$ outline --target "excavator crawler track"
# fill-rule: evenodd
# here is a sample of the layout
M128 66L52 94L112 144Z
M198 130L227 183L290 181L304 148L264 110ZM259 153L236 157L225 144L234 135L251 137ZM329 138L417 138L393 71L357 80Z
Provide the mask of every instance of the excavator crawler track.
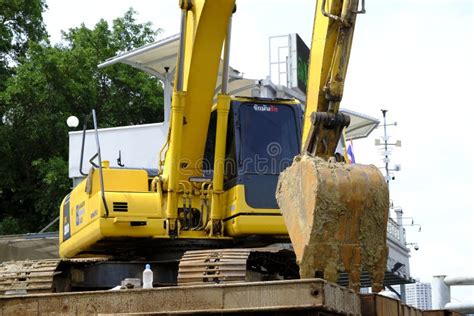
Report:
M8 291L25 291L28 293L48 293L52 292L53 282L54 276L57 274L56 269L61 260L58 259L52 259L48 260L35 260L15 261L11 261L0 263L0 293L3 294Z
M207 250L187 251L183 256L179 263L178 284L183 285L189 285L207 283L242 282L246 280L247 263L251 250L249 249L224 249L220 250Z
M179 263L178 280L178 285L191 285L213 283L246 282L269 280L288 279L298 278L298 270L293 252L286 249L275 247L267 247L263 248L245 248L204 250L188 251L184 254Z

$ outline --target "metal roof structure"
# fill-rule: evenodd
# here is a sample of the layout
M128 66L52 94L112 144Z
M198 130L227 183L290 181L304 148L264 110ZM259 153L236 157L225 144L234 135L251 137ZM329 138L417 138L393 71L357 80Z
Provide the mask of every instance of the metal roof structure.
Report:
M171 99L172 88L178 55L180 34L176 34L130 51L121 53L114 57L108 59L97 66L101 68L120 63L126 64L152 75L163 82L164 88L165 112L165 121L169 121L169 114ZM234 95L247 96L251 96L253 89L258 86L258 80L249 79L245 79L240 72L230 67L229 76L229 94ZM221 60L215 92L216 97L221 88L223 64Z
M379 125L380 121L377 119L351 110L345 109L341 109L340 112L344 113L350 116L350 125L346 129L346 138L351 140L365 138Z
M118 63L124 63L148 73L163 81L164 81L167 72L174 74L176 64L176 60L179 48L179 41L180 37L179 33L174 35L127 52L121 53L114 57L108 59L97 66L101 68Z
M166 80L166 74L170 73L172 77L174 76L178 54L180 34L176 34L171 36L140 47L127 52L121 53L114 57L108 59L97 66L101 68L118 63L124 63L148 73L163 81ZM230 75L231 81L236 80L243 79L242 75L236 70L231 67ZM220 82L220 75L222 72L222 61L219 68L219 77L217 82Z

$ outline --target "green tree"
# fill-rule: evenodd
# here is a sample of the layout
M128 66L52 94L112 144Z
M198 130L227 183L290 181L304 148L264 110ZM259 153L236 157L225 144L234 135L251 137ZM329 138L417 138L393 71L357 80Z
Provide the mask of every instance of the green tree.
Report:
M156 33L150 23L139 24L135 22L134 12L131 8L124 16L113 21L111 26L104 20L99 21L92 30L82 25L63 33L63 42L53 47L44 42L32 44L25 57L21 58L15 75L7 81L5 90L0 93L0 114L2 118L0 125L0 136L2 140L0 147L0 215L3 220L0 224L0 233L36 232L58 215L60 202L69 190L68 167L68 129L64 121L72 114L81 116L89 113L93 107L97 110L100 127L118 126L156 122L163 119L163 91L156 79L129 66L119 64L102 69L97 68L98 64L120 52L141 46L154 40Z
M0 0L0 91L4 89L5 81L13 74L15 65L19 57L25 56L31 41L35 42L39 42L47 39L47 35L43 21L42 14L47 7L44 0Z

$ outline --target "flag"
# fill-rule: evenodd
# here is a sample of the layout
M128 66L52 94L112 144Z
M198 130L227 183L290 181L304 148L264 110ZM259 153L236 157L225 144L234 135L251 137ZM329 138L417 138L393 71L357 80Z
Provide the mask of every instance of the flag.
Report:
M352 139L349 142L348 146L347 144L347 156L349 160L349 163L353 164L356 163L354 154L353 150L353 146Z
M352 164L356 163L353 148L352 138L348 140L346 136L346 131L347 130L343 129L341 139L343 147L343 152L346 163L348 163Z

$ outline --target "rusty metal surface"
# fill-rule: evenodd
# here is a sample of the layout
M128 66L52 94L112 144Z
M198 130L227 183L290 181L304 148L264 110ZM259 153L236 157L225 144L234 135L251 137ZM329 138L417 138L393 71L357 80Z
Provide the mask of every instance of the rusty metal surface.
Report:
M111 258L108 256L97 256L93 257L87 257L67 258L63 258L62 257L61 262L78 263L78 264L83 263L94 263L103 262L108 260Z
M424 316L461 316L462 314L453 311L445 310L433 310L429 311L423 311L422 314Z
M386 243L386 236L389 202L387 185L381 173L375 166L351 165L333 162L327 162L322 159L304 155L296 157L292 165L280 175L277 193L277 199L293 245L302 278L313 278L316 270L324 273L324 278L331 282L337 282L338 274L344 271L348 273L349 286L355 290L359 289L362 270L370 272L374 292L381 291L388 253Z
M53 279L56 272L55 271L60 261L59 259L46 259L44 260L35 260L13 261L0 263L0 294L3 294L8 291L20 291L25 290L29 293L47 293L52 291Z
M333 312L321 311L309 309L310 310L298 310L296 314L295 311L279 311L243 312L226 312L225 315L228 316L238 316L242 315L251 316L270 316L268 315L277 316L296 316L294 315L303 316L341 316L341 314ZM203 315L216 314L223 315L225 314L218 311L210 313L206 312L198 313L191 311L190 312L162 313L159 312L155 313L126 313L104 314L99 314L102 315L126 316L135 315L145 315L149 316L156 315Z
M398 300L391 298L375 294L360 294L361 306L361 311L363 316L448 316L461 315L447 310L439 311L424 311L420 309L402 303Z
M95 315L99 314L132 313L150 313L154 314L187 313L258 312L269 312L313 310L332 312L348 315L360 315L360 301L358 295L354 292L319 279L257 282L232 284L204 285L116 291L106 291L52 294L40 294L18 297L0 297L0 315L37 315L82 314Z
M400 301L380 295L374 294L364 294L360 295L362 315L367 316L399 316L403 315L403 310L401 307Z
M400 304L400 308L399 315L402 316L421 316L423 315L422 310L415 308L415 307L403 304Z

